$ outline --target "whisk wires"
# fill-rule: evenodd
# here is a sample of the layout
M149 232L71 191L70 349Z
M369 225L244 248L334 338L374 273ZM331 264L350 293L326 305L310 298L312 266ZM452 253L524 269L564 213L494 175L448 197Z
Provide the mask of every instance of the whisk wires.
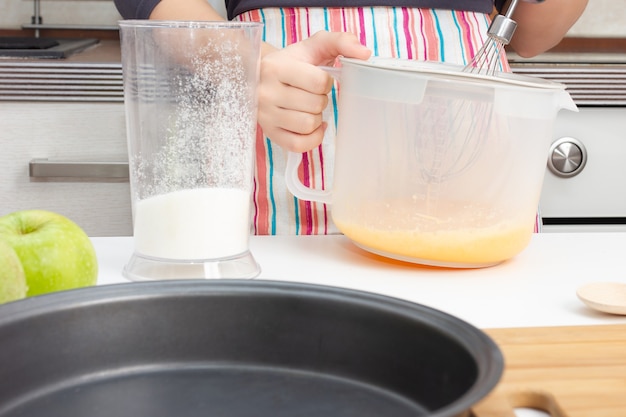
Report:
M516 7L518 0L512 0L508 9L506 15L496 15L489 27L487 33L488 38L469 63L464 68L464 72L484 74L492 76L500 69L499 58L505 45L508 45L515 31L517 24L511 17Z
M497 72L501 70L500 57L503 52L504 44L493 38L489 38L481 47L478 52L474 56L468 65L464 68L464 72L488 75L489 76L495 76Z

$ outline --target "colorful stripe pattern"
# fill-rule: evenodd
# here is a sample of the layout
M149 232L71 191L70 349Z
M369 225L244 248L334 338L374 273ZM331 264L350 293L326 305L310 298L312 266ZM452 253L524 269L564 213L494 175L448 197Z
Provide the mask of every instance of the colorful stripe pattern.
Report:
M265 22L264 40L280 48L309 37L319 30L349 32L353 33L378 56L448 62L464 64L470 60L483 43L490 20L488 15L472 12L443 10L381 7L365 7L361 8L271 8L251 11L238 16L239 20ZM254 234L326 234L338 232L331 219L329 208L325 204L298 200L287 191L284 180L286 153L259 130L257 135L254 201ZM300 177L305 185L315 188L324 188L332 185L332 165L334 144L336 91L332 91L330 100L332 108L328 113L328 128L323 143L317 148L303 154ZM508 70L506 59L502 57L502 65Z

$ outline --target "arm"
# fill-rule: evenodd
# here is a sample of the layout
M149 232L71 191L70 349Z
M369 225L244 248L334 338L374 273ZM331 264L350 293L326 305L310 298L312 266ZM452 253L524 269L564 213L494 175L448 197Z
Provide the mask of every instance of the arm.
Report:
M222 21L225 19L205 0L161 0L152 11L149 19L166 20L187 20Z
M518 2L517 7L512 17L518 25L510 45L515 52L524 57L530 57L546 51L558 44L582 14L589 0L547 0L538 4L529 3L522 1Z

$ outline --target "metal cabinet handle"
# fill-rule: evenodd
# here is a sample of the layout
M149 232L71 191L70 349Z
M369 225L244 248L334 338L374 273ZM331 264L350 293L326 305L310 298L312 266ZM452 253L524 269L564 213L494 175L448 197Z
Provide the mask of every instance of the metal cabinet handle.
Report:
M91 179L128 180L129 176L128 162L100 162L82 161L78 162L70 161L53 161L46 159L34 159L29 162L29 174L31 178L40 179L58 178L69 179Z

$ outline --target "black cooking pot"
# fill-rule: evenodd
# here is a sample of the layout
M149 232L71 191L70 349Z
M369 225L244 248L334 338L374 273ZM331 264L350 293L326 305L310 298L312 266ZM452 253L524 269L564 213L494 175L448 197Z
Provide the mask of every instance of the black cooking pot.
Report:
M469 415L470 407L491 391L501 376L504 361L497 346L483 332L452 316L421 305L374 294L322 286L249 280L196 280L121 284L66 291L0 305L0 416L91 417L213 416L218 417L350 417L459 416Z

